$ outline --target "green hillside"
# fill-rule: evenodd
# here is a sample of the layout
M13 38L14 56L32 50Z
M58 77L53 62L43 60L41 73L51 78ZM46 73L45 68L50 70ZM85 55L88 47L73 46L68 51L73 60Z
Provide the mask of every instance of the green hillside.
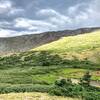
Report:
M46 51L58 54L58 55L63 56L69 59L70 58L76 57L76 58L80 59L84 59L88 58L91 61L96 62L100 62L100 31L96 31L94 32L81 35L71 36L68 37L64 37L58 40L48 44L38 47L32 50L35 51Z
M47 50L57 52L62 52L60 53L65 52L80 52L86 50L93 50L97 48L100 48L100 31L95 31L97 32L88 33L79 35L73 36L64 37L58 40L51 43L49 43L45 45L39 47L33 50L40 50L38 51L43 50Z
M63 78L67 79L68 78L79 80L84 74L85 73L89 70L92 76L91 79L92 81L99 82L99 84L95 85L100 88L100 31L98 31L96 32L79 35L74 36L64 37L58 40L39 47L29 51L21 53L11 55L3 57L1 55L0 60L0 93L19 92L34 92L32 91L41 92L48 92L53 85L55 81L60 79ZM90 93L93 90L89 90ZM93 83L92 85L94 86L95 84ZM95 91L96 93L96 88Z

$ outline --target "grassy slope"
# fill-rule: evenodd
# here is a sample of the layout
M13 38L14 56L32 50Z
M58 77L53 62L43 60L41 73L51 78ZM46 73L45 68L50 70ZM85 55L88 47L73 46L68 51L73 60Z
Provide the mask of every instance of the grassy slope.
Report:
M45 93L40 93L35 92L31 93L18 93L14 94L16 93L4 94L0 95L0 100L79 100L81 99L77 99L73 98L75 99L68 97L60 97L59 95L59 99L57 96L51 96Z
M98 62L100 62L100 31L97 31L92 33L80 35L74 36L64 37L57 41L55 41L51 43L38 47L35 49L32 50L39 51L43 51L43 50L59 54L59 55L63 55L65 57L70 58L74 56L78 58L79 59L83 59L87 58L91 61Z
M24 84L28 85L27 84L33 85L31 84L51 84L57 79L62 78L60 77L71 78L81 78L82 76L86 71L86 69L72 68L66 68L65 66L65 68L62 66L49 66L51 67L46 66L42 68L42 66L38 66L34 67L30 67L18 68L14 67L16 68L11 68L3 70L0 70L0 85L5 84L3 85L7 84L12 85L10 86L21 84L26 85ZM100 80L100 78L97 74L96 76L97 71L93 71L92 73L93 77L91 78L95 80L96 79Z
M35 50L49 50L58 52L62 52L71 51L69 52L76 51L91 50L94 48L100 48L100 31L96 31L98 32L95 32L84 34L74 36L64 37L58 40L51 43L49 43L47 44L36 48Z

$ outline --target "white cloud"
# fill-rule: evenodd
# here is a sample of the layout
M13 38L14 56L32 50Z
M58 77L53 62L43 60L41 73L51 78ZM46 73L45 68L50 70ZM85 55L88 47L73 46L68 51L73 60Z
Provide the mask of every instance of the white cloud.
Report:
M88 18L86 20L87 25L92 26L100 26L100 22L99 24L100 20L100 0L92 0L91 2L86 9L86 12L85 12L88 16ZM84 22L83 21L83 23L84 23Z
M18 8L14 7L13 1L12 3L10 0L1 0L0 3L0 14L14 15L24 12L24 9L20 8Z
M71 18L68 16L66 16L52 9L41 9L43 10L39 10L37 13L37 15L46 17L46 19L45 20L50 23L57 26L56 30L60 29L59 28L59 27L63 29L64 28L65 28L67 24L71 24L72 22Z
M90 4L88 9L87 10L90 17L90 18L94 19L94 21L99 22L95 20L98 20L100 21L100 0L93 0L91 4Z
M27 19L22 18L18 18L16 19L15 20L15 27L20 28L28 28L32 26L31 21Z
M81 13L75 17L75 19L76 23L83 22L83 21L88 19L88 17L89 17L87 13L83 12L79 12Z
M12 24L6 21L0 21L0 27L8 25Z
M38 10L37 15L38 15L42 16L40 15L45 16L49 16L50 19L51 17L59 20L63 22L64 21L68 22L69 24L71 22L70 18L68 16L64 16L64 15L52 9L43 9L39 11Z
M0 28L6 29L11 28L12 28L13 23L11 22L6 21L2 20L4 21L0 21ZM2 34L3 34L3 33L2 32Z
M70 14L74 15L78 10L80 6L80 4L77 4L77 5L69 7L68 10L68 14Z
M40 15L45 16L50 16L51 17L52 16L59 15L59 13L52 9L42 9L38 11L37 14L38 15L39 15L42 16Z
M36 33L34 34L39 33L42 31L19 31L21 32L12 30L6 29L4 29L0 28L0 37L10 37L23 35L27 34L31 34Z
M25 18L17 18L15 21L15 27L20 28L25 28L29 30L39 30L43 31L40 29L47 30L49 31L49 29L55 29L56 27L56 26L50 23L44 21L38 20L33 20Z
M74 26L75 23L75 26L79 25L80 24L80 26L79 27L81 27L82 24L84 24L84 22L85 20L88 20L89 17L89 15L87 11L88 10L88 7L89 5L87 3L80 3L75 5L68 8L67 12L68 12L67 16L69 16L70 18L72 18L72 26ZM80 23L81 23L81 24Z
M15 34L16 32L11 30L5 29L0 29L0 37L8 37Z
M76 15L80 13L81 11L85 9L86 6L88 6L88 3L82 3L84 2L80 3L79 3L73 6L71 6L67 9L67 13L70 15L75 15L76 13Z
M27 34L34 34L35 32L35 34L48 31L53 30L57 29L56 28L56 26L50 23L44 21L38 20L33 20L25 18L17 18L13 21L15 22L12 22L12 25L13 23L14 27L12 27L12 29L7 29L4 27L6 29L0 28L0 37L6 37L15 36L18 35L16 36ZM11 23L8 22L4 21L2 22L0 22L0 25L1 27L6 26L8 25L8 27ZM12 30L14 28L22 28L23 29L24 27L25 31L24 30L22 31L18 31Z
M70 25L76 28L81 27L97 26L100 26L100 22L99 24L100 20L100 0L92 0L88 3L86 2L82 3L69 7L68 11L67 9L68 15L66 16L70 16L68 17L72 18L72 22L74 22Z
M10 1L6 0L1 0L0 3L0 14L8 12L12 7L12 3Z
M13 8L9 11L8 15L16 15L20 13L23 13L25 10L21 8Z
M85 27L94 26L98 26L100 25L99 21L100 23L100 0L91 0L89 3L85 2L80 3L73 6L70 6L65 14L61 14L61 13L56 11L52 9L43 9L37 12L38 17L39 16L41 16L45 17L45 19L46 21L55 25L56 25L58 30L59 30L59 26L61 29L74 28Z

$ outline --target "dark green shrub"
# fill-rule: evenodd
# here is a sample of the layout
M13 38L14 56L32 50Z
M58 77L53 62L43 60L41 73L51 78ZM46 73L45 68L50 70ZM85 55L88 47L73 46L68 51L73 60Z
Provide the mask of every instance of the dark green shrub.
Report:
M83 99L84 100L100 100L100 93L92 92L88 92L84 93L82 97Z
M46 85L40 85L36 84L38 85L21 85L15 86L17 85L13 86L1 87L0 88L0 93L4 93L17 92L15 93L20 92L35 92L33 91L38 92L48 92L51 87L52 86Z
M67 79L63 79L59 80L55 81L55 82L54 86L50 89L49 93L53 95L62 96L67 96L71 97L82 98L82 100L100 100L100 89L96 88L97 87L93 87L89 85L88 84L88 88L86 84L85 83L85 87L84 85L76 84L72 84L72 81L69 79L65 80ZM88 81L87 76L90 74L88 73L87 73L83 76L87 78L84 79ZM89 76L88 78L90 78Z
M91 77L89 70L88 72L86 72L84 76L82 78L81 77L80 84L84 86L89 86L90 85Z

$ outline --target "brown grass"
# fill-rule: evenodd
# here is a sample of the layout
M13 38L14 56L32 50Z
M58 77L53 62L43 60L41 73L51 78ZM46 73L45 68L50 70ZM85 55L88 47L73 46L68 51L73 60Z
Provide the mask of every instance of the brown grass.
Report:
M0 100L81 100L79 99L67 97L62 97L58 96L60 97L56 96L51 96L46 93L40 93L35 92L31 93L16 93L2 94L0 96Z

